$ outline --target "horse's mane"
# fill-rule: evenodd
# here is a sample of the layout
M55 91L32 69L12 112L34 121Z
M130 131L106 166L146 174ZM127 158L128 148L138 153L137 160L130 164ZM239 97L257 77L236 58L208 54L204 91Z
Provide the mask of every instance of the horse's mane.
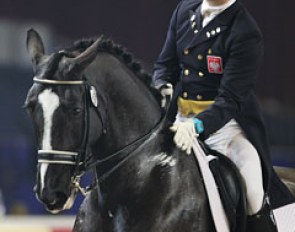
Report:
M108 53L113 55L127 66L136 76L140 78L142 81L150 90L156 98L160 105L160 101L161 97L159 92L153 87L152 86L152 79L151 74L150 74L144 70L140 62L134 58L132 54L125 48L121 45L117 44L112 40L108 38L102 37L102 39L101 39L98 47L98 51L100 51ZM88 39L82 39L75 42L74 41L74 46L68 49L65 50L69 51L77 51L82 52L88 48L90 46L96 41L96 38L92 38Z

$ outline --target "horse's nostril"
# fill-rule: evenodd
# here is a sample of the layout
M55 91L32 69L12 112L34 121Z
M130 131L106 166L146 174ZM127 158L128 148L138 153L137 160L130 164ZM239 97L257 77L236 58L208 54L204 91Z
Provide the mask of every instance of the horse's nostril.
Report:
M62 191L48 191L45 189L42 194L42 199L43 203L45 203L49 209L53 209L57 207L60 207L64 205L68 198L68 196Z
M44 203L48 205L52 205L55 204L56 200L55 196L53 195L55 194L50 193L47 191L43 191L42 196L41 194L41 199Z

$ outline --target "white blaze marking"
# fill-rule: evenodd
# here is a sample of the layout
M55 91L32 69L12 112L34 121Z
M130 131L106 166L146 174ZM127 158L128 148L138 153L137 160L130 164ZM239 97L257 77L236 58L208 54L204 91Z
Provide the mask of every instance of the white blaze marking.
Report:
M52 150L51 139L52 122L53 114L60 104L59 97L50 89L46 89L41 93L40 93L38 97L38 101L42 108L43 112L44 125L43 132L43 137L41 150ZM41 191L43 190L44 184L46 172L47 172L48 164L46 164L42 163L40 167L40 171Z

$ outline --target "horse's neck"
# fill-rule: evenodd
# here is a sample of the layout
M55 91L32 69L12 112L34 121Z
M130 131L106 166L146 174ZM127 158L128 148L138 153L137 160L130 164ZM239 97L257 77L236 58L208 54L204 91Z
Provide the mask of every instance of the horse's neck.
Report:
M106 136L108 153L125 146L148 132L157 122L160 118L160 108L155 98L149 89L139 78L135 76L133 72L115 57L111 55L102 53L98 56L92 68L95 69L96 83L107 99L107 123L108 131Z
M168 139L170 144L165 144L164 138L167 135L154 134L147 142L136 151L132 157L106 179L100 183L100 205L107 218L109 213L117 218L122 212L122 217L126 222L131 217L136 223L140 223L152 225L154 221L148 221L155 218L151 215L157 214L167 218L173 213L176 217L180 217L182 212L190 208L199 201L204 201L204 189L199 187L202 186L202 180L199 175L198 168L193 162L194 158L192 156L178 155L178 151L172 143L172 138ZM163 149L163 145L171 147L166 153ZM159 231L148 228L144 228L148 231ZM177 210L170 206L172 201ZM162 214L165 209L168 211L164 214Z
M110 55L105 54L103 55L99 55L94 63L89 68L85 74L97 87L99 94L103 94L107 101L107 133L104 138L103 146L103 153L109 154L118 150L138 139L149 132L157 123L160 119L161 115L160 108L155 98L146 85L118 60ZM133 159L132 165L126 166L122 169L120 168L119 172L125 172L126 168L130 171L129 175L136 177L136 173L139 167L135 167L143 160L134 161ZM102 186L103 193L111 197L113 191L117 191L112 187L116 186L109 182L114 178L113 174L103 183L107 183L108 187Z

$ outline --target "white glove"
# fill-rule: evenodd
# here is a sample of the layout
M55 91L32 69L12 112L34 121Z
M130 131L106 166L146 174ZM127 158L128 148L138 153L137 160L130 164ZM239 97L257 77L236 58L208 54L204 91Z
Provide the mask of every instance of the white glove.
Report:
M188 118L188 119L182 122L178 122L174 123L172 127L170 127L170 130L174 132L175 132L174 138L174 142L178 148L179 148L184 151L189 155L191 154L193 144L195 139L198 135L197 133L196 133L194 120L190 118Z
M168 83L164 85L160 88L160 92L162 96L161 105L161 106L163 109L166 105L166 100L168 96L170 99L171 100L173 93L173 88L172 84Z

